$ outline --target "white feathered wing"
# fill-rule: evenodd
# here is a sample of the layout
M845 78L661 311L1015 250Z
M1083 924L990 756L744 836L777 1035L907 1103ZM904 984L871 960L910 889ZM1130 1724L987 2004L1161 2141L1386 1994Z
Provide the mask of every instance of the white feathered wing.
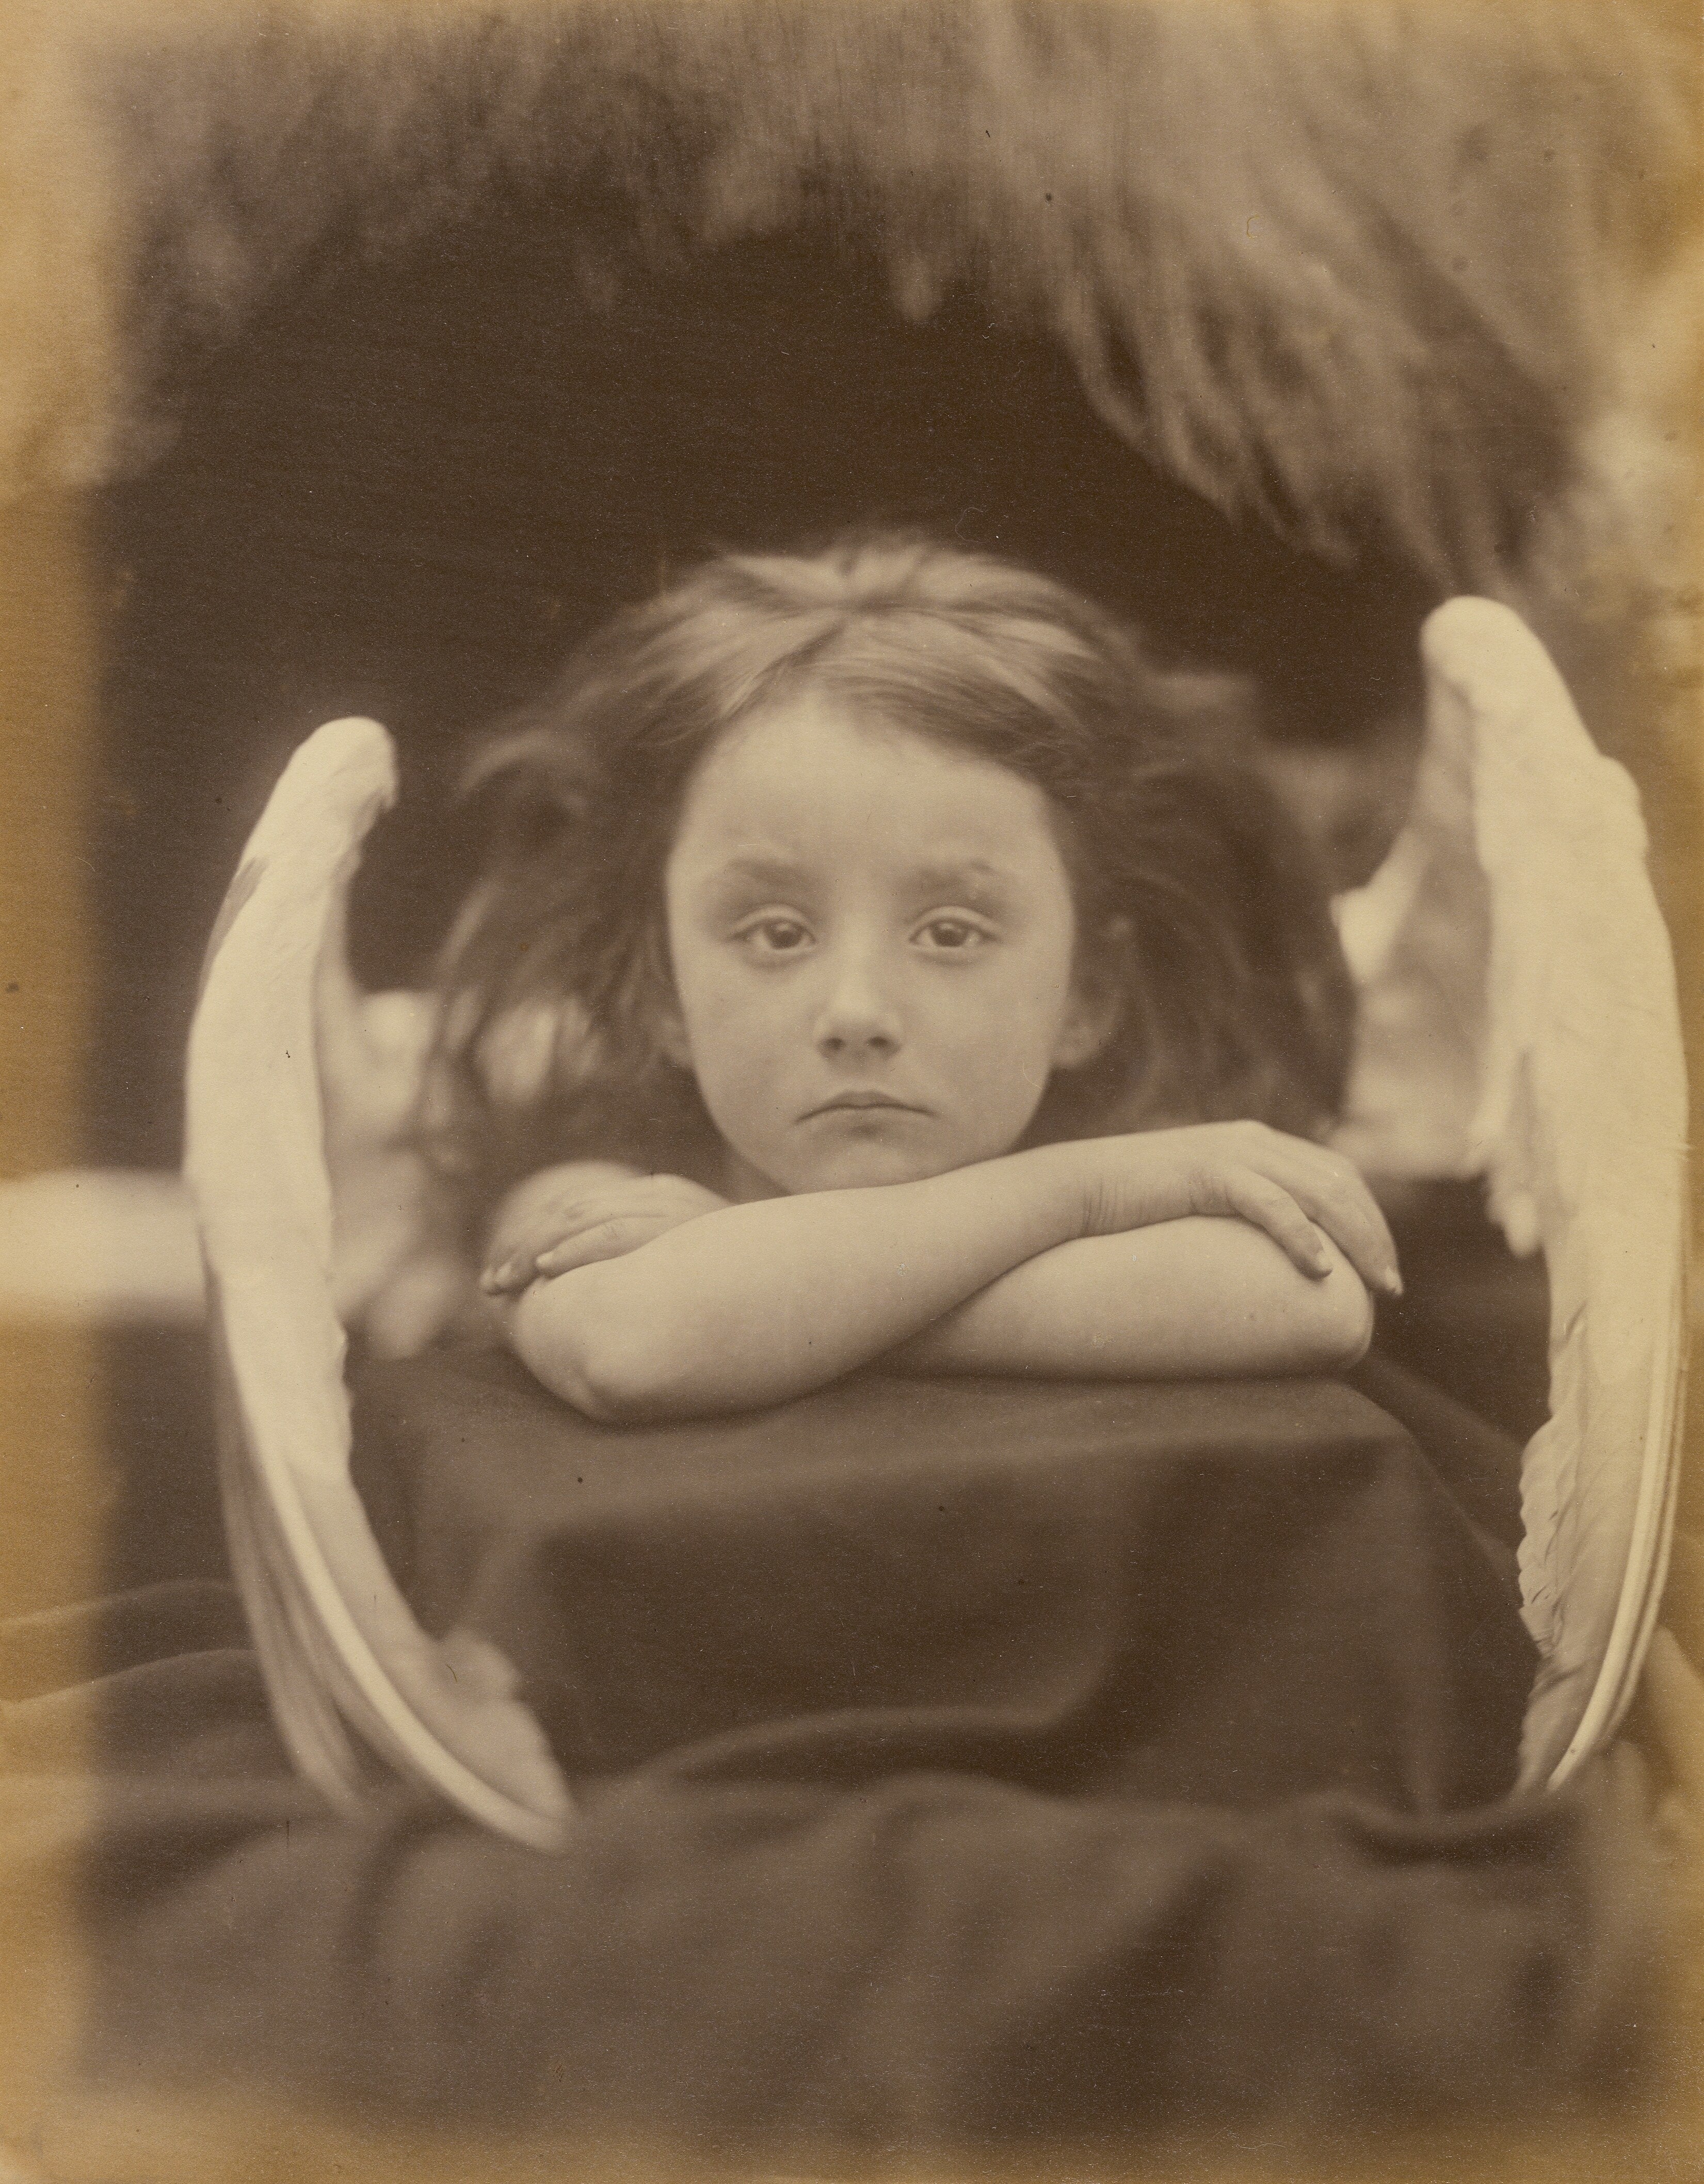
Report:
M1550 1294L1550 1418L1527 1448L1522 1469L1522 1610L1542 1657L1522 1741L1522 1784L1556 1784L1613 1731L1631 1697L1657 1614L1672 1531L1684 1339L1686 1087L1671 951L1645 871L1645 837L1631 778L1595 749L1553 661L1516 614L1487 599L1457 599L1435 611L1422 635L1427 694L1427 738L1411 819L1381 873L1344 911L1344 941L1364 989L1364 1033L1344 1144L1366 1164L1409 1173L1483 1174L1490 1210L1517 1251L1543 1247Z

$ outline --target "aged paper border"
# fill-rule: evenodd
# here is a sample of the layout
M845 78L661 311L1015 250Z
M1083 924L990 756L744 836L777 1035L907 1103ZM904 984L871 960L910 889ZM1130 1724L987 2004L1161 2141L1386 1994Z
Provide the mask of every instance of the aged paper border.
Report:
M55 1167L75 1157L78 1089L101 1059L92 1046L97 970L84 824L92 792L102 613L95 564L75 494L38 488L0 510L0 1177ZM545 2176L673 2178L690 2173L677 2154L556 2145L494 2150L435 2140L358 2138L322 2118L188 2102L167 2112L126 2107L71 2120L42 2175L108 2180L349 2176L367 2180ZM71 1331L46 1329L7 1340L0 1400L0 1573L31 1568L33 1586L69 1599L98 1590L109 1462L92 1344ZM1232 2168L1180 2143L1164 2166L1132 2174L1241 2179L1489 2177L1497 2183L1688 2173L1684 2157L1704 2141L1704 2073L1694 2074L1685 2106L1629 2134L1578 2131L1540 2140L1455 2133L1351 2149L1328 2166L1269 2147ZM81 1979L65 1872L59 1870L17 1914L29 1928L63 1928L62 1981L0 2004L0 2082L11 2094L75 2038ZM44 0L8 0L0 15L0 117L27 108L38 86L51 11ZM0 154L0 220L19 220L34 187L29 144ZM92 320L75 354L36 359L73 383L103 369L102 326ZM1686 903L1684 875L1671 877L1671 908L1704 933L1704 862ZM1670 1618L1695 1646L1704 1631L1704 1602L1673 1597ZM1704 990L1684 993L1691 1051L1704 1055ZM1701 1402L1695 1393L1690 1471L1698 1481ZM1699 533L1686 548L1695 587L1704 577ZM134 19L147 0L115 0L113 20ZM1015 2184L1042 2171L1017 2166L997 2172ZM1699 208L1675 207L1676 239ZM1699 719L1696 763L1704 783L1704 719ZM1704 2022L1695 1976L1691 2033ZM28 2177L33 2156L20 2146L18 2174ZM1704 1797L1704 1761L1689 1785ZM1088 2166L1065 2164L1054 2175L1085 2175ZM1673 4L1674 20L1690 23L1692 9ZM963 2174L921 2165L917 2176Z

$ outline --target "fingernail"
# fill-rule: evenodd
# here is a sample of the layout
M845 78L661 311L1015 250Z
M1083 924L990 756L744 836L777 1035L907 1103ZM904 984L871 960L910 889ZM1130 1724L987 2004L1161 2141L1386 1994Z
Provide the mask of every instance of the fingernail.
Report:
M1400 1272L1393 1267L1386 1276L1385 1287L1391 1295L1400 1298L1404 1293L1404 1284Z

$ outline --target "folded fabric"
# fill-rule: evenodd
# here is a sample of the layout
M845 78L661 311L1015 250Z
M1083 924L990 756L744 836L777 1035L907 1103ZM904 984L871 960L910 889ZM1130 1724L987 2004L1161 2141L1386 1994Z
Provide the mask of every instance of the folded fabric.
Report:
M20 2145L96 2131L103 2103L116 2103L125 2159L174 2173L170 2141L232 2131L237 2164L247 2115L435 2131L484 2148L478 2174L499 2173L503 2143L540 2134L651 2157L662 2144L828 2164L861 2150L906 2160L1028 2143L1058 2152L1164 2133L1275 2128L1372 2131L1416 2119L1544 2117L1637 2088L1648 2057L1662 1906L1640 1763L1624 1746L1589 1765L1563 1792L1429 1819L1388 1814L1360 1797L1316 1794L1254 1812L1054 1795L964 1772L903 1771L859 1786L712 1779L656 1764L591 1795L561 1857L524 1851L401 1789L360 1823L338 1819L288 1769L252 1656L232 1648L233 1599L99 1602L69 1636L107 1672L78 1710L19 1676L10 1685L11 1771L0 1772L0 1919L19 1942L8 1975L17 1994L62 1992L65 1956L85 2012L80 2052L56 2078L8 2103ZM39 1915L70 1873L76 1889L70 1930ZM190 1650L144 1658L163 1640Z
M1640 1760L1620 1747L1555 1796L1504 1797L1529 1667L1508 1552L1470 1522L1410 1431L1360 1393L1323 1382L1211 1388L947 1387L874 1378L757 1419L649 1435L586 1426L496 1356L449 1356L360 1374L358 1460L384 1539L422 1616L501 1645L574 1769L582 1806L560 1857L522 1850L396 1785L360 1821L337 1818L288 1767L228 1591L165 1587L0 1630L0 1906L23 1991L85 1996L78 2052L10 2112L32 2144L98 2131L103 2101L126 2148L148 2129L243 2134L246 2113L446 2134L484 2151L526 2142L826 2164L1046 2148L1050 2159L1175 2133L1368 2131L1427 2119L1510 2120L1634 2090L1644 2080L1663 1906ZM1444 1400L1374 1376L1445 1470L1493 1510L1502 1456ZM70 1877L70 1925L40 1914Z
M915 1380L869 1373L759 1416L643 1430L593 1424L545 1392L507 1353L471 1350L367 1368L356 1376L355 1476L399 1582L428 1631L478 1636L505 1654L571 1777L605 1777L655 1763L728 1778L867 1782L900 1769L955 1769L1052 1791L1247 1808L1318 1790L1350 1789L1394 1810L1427 1812L1487 1802L1510 1787L1535 1655L1519 1619L1511 1563L1467 1518L1410 1433L1363 1395L1332 1380L1126 1385Z

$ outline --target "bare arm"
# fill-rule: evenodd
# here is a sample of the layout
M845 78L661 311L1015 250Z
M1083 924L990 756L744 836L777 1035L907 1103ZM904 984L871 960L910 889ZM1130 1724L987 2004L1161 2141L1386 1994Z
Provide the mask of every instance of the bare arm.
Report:
M895 1353L894 1364L922 1374L1031 1374L1040 1377L1130 1379L1245 1376L1337 1370L1360 1359L1371 1340L1373 1314L1367 1289L1348 1261L1332 1247L1330 1271L1320 1280L1304 1275L1265 1234L1243 1222L1193 1217L1120 1234L1077 1240L1033 1257L946 1315Z
M701 1416L780 1402L818 1387L894 1348L1004 1273L1081 1233L1085 1220L1080 1164L1070 1146L1020 1154L910 1184L785 1197L723 1208L677 1225L629 1253L533 1282L506 1310L511 1342L537 1378L589 1416L607 1419Z
M1218 1125L1040 1148L914 1183L771 1200L688 1217L622 1255L533 1279L502 1310L512 1346L541 1380L590 1416L607 1419L698 1416L785 1401L908 1344L953 1314L938 1337L910 1353L919 1369L1173 1373L1291 1370L1342 1361L1365 1346L1367 1304L1360 1280L1313 1224L1320 1220L1375 1278L1394 1277L1387 1232L1357 1177L1332 1155L1252 1126ZM1257 1223L1282 1245L1220 1235ZM1193 1214L1237 1215L1240 1220L1192 1222Z

